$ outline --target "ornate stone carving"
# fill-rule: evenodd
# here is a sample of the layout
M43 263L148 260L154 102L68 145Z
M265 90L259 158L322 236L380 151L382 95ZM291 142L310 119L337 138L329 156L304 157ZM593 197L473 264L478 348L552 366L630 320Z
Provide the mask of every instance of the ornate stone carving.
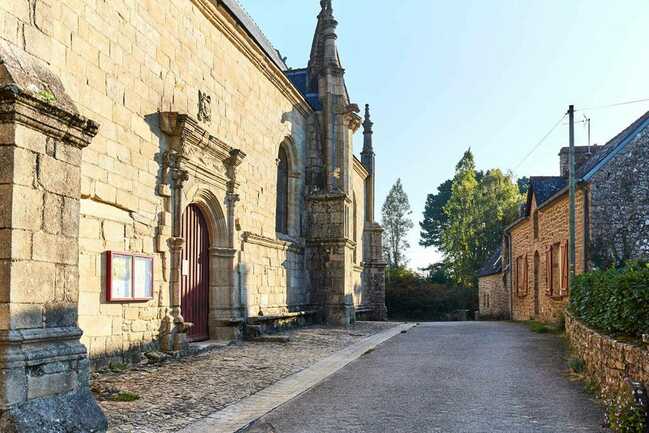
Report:
M235 182L234 176L236 167L241 164L246 156L244 152L233 148L210 134L194 119L185 114L173 112L160 113L160 129L171 138L168 153L175 167L184 169L192 173L198 173L212 182L217 181L222 184L229 182ZM236 185L233 183L229 188L231 192Z
M197 116L199 121L206 122L211 122L212 115L211 108L211 96L199 90L198 114Z

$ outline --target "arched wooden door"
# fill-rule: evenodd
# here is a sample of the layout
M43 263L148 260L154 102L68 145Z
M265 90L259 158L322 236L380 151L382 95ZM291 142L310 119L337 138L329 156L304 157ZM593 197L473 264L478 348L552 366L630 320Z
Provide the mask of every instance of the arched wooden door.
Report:
M181 303L182 315L185 321L194 323L188 332L189 341L200 341L209 339L208 325L209 305L209 235L206 220L198 206L191 203L184 212L182 226L182 236L185 240L185 246L183 251L182 272Z

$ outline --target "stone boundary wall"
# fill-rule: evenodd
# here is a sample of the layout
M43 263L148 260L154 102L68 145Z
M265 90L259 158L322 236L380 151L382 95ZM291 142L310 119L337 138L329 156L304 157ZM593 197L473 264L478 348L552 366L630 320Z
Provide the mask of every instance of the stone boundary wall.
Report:
M627 377L633 380L642 382L645 386L649 385L649 350L644 347L622 342L608 336L603 335L591 329L568 313L566 313L566 336L576 356L585 361L586 373L599 384L603 390L620 388Z

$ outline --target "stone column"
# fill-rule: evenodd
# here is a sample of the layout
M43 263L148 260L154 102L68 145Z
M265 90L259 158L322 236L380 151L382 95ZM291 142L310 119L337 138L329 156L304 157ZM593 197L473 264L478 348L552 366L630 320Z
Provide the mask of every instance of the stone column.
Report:
M364 247L368 254L367 258L364 264L364 270L365 284L368 289L368 293L372 310L370 317L371 320L383 321L387 319L387 310L385 302L385 272L387 265L383 256L382 239L383 229L378 223L368 223L364 230Z
M4 52L0 46L0 182L0 431L7 433L32 432L93 432L105 431L108 423L89 390L89 364L86 350L79 340L82 332L78 326L78 289L80 170L82 149L89 145L98 130L97 123L79 116L58 79L24 53Z

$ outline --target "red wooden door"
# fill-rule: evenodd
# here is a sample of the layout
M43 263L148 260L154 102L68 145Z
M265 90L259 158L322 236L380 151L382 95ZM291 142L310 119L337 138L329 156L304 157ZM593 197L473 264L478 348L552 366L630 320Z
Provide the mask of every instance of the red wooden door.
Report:
M183 215L182 230L182 236L185 240L185 246L183 251L181 301L181 307L184 320L194 324L188 332L189 341L200 341L209 339L208 326L209 302L209 236L206 222L201 210L194 204L188 206Z

